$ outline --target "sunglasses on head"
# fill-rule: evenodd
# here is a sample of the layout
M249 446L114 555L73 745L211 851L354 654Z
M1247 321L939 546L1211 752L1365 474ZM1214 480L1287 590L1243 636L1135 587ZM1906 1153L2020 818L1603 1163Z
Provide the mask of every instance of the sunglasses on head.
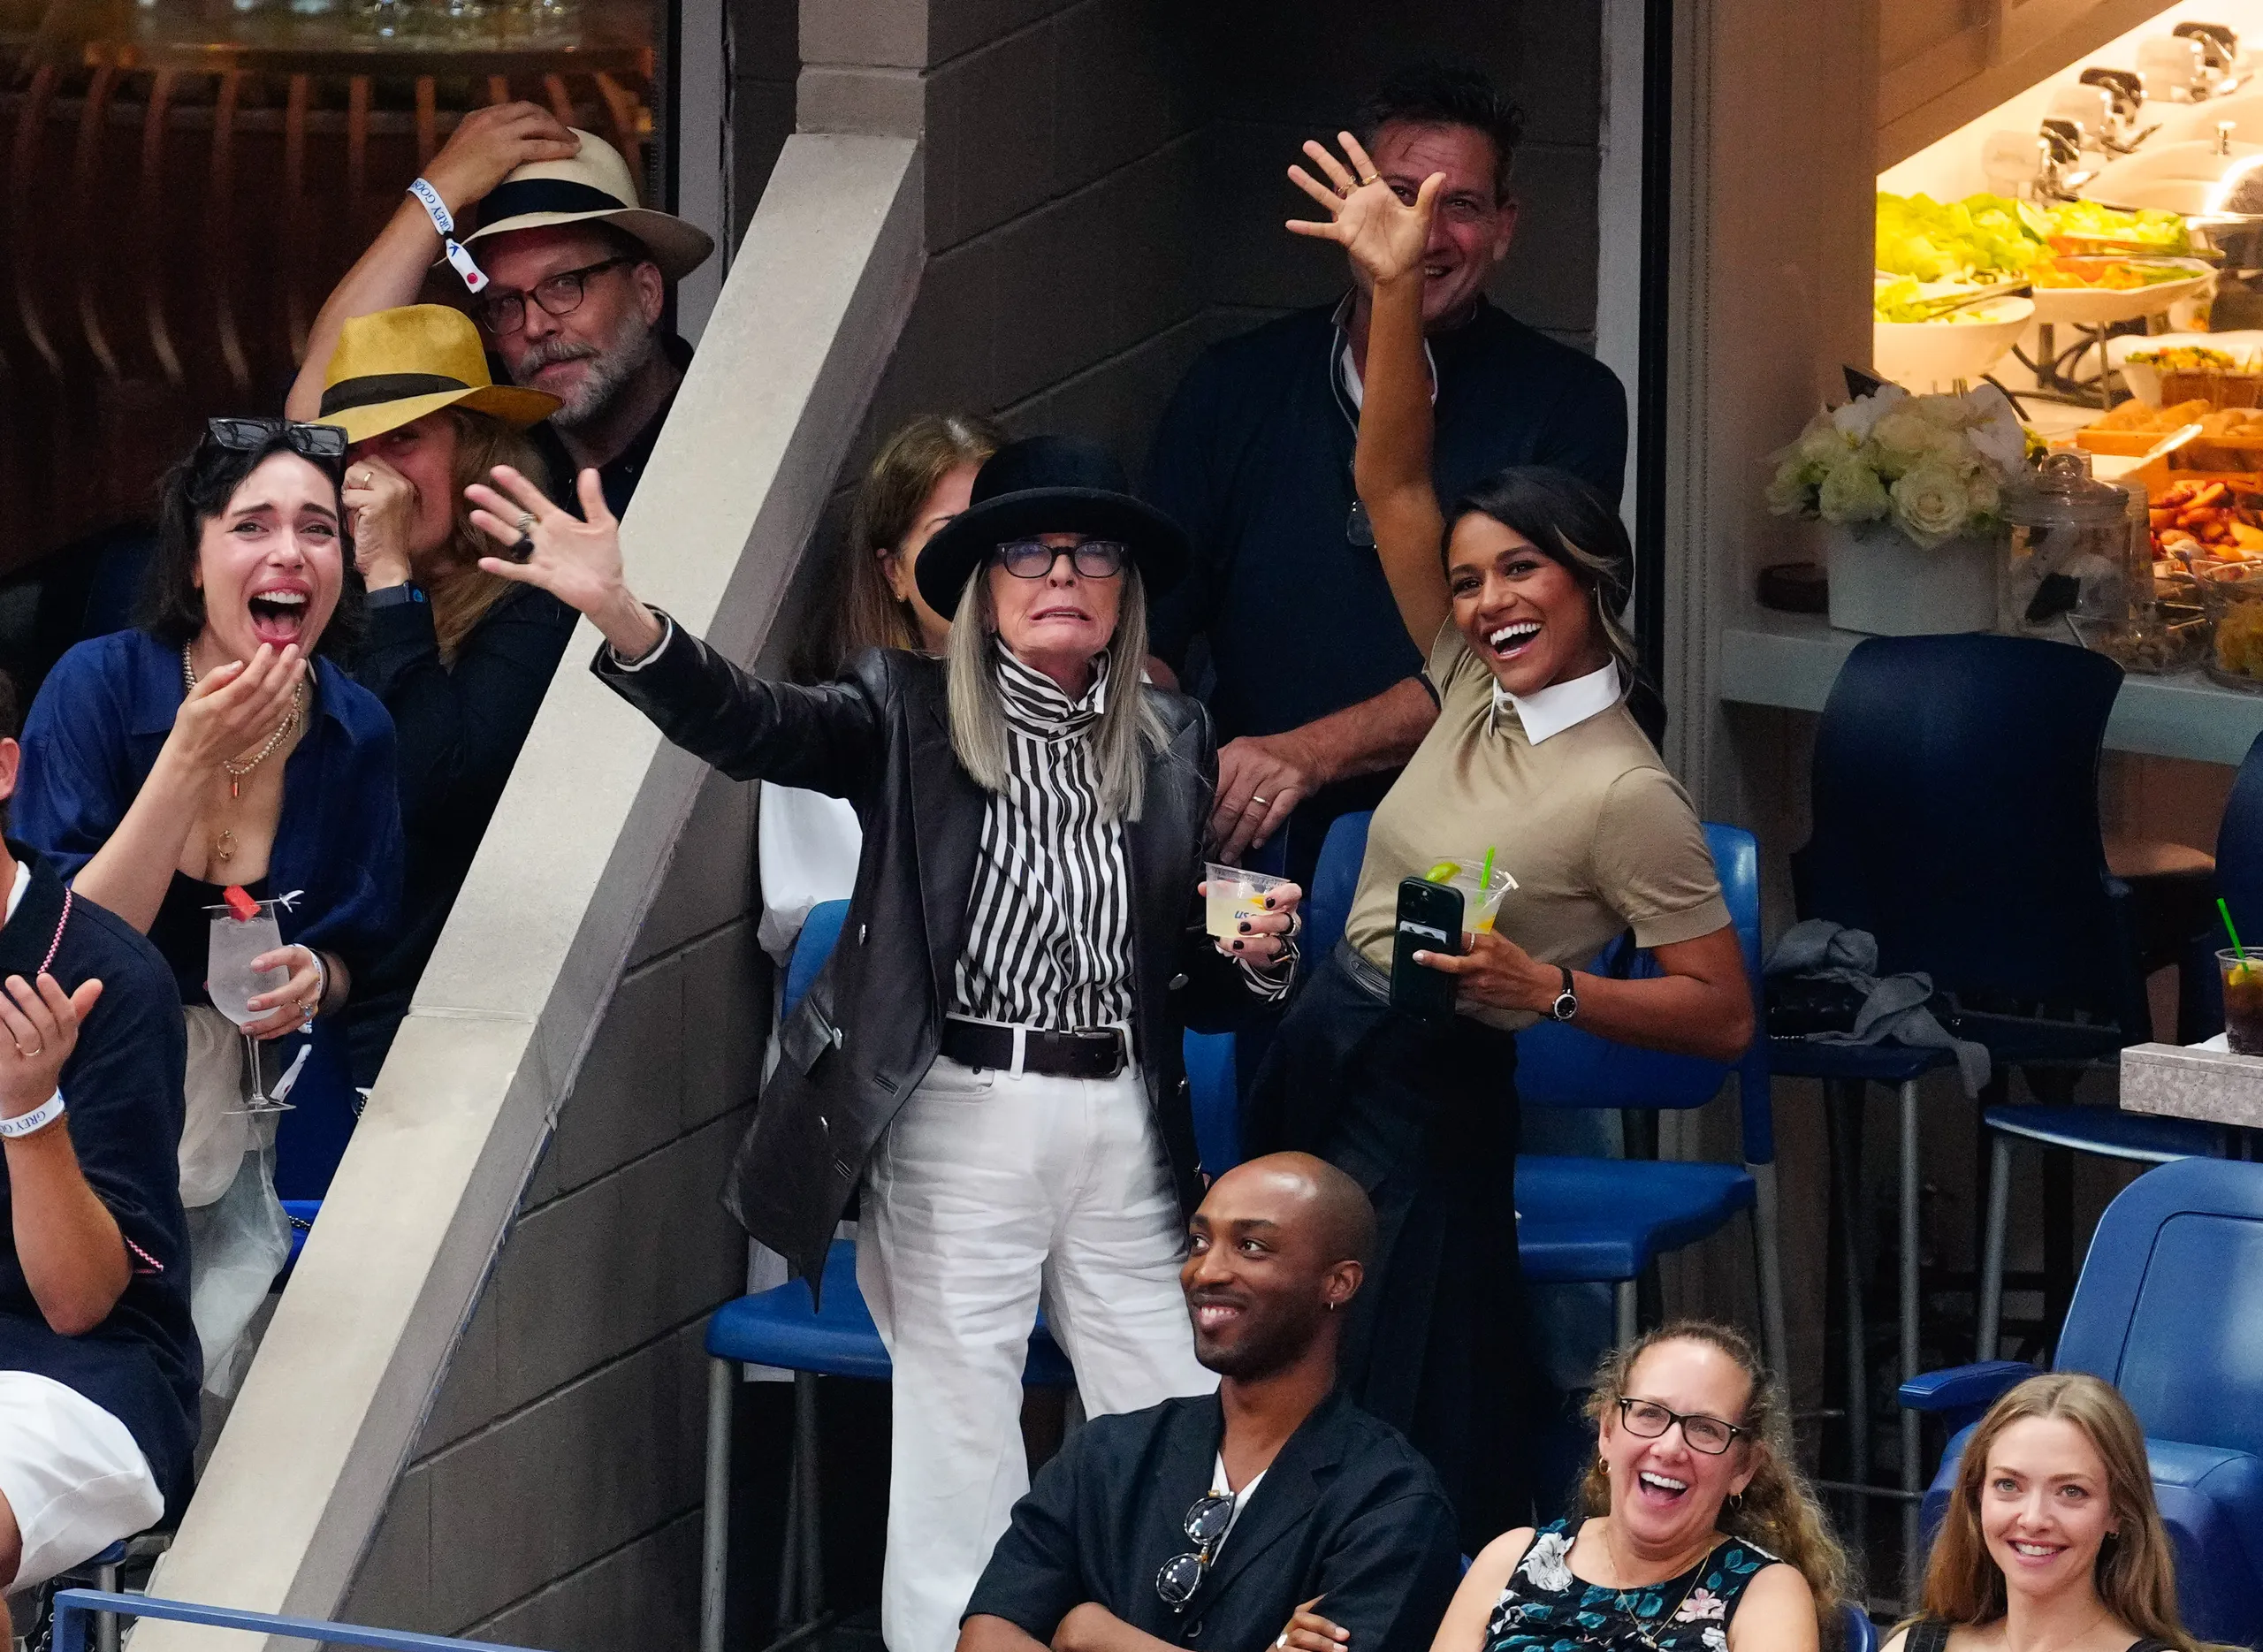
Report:
M257 452L279 438L294 452L308 460L342 464L347 453L347 436L342 426L260 417L218 417L207 420L206 440L212 445L235 452Z

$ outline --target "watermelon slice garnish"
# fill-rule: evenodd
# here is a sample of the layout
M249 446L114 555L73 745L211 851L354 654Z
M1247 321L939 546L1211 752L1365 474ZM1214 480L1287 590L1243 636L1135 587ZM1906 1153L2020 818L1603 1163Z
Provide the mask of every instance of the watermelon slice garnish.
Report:
M259 902L240 886L230 886L223 893L223 901L238 922L248 922L258 915Z

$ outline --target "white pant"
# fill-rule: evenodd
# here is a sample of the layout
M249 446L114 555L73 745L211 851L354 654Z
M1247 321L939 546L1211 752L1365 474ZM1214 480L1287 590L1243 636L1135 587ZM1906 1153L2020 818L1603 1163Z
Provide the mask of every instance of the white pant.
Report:
M14 1579L0 1578L0 1591L13 1593L34 1587L156 1523L164 1504L149 1465L122 1421L78 1392L42 1374L0 1370L0 1496L4 1496L21 1534L21 1557Z
M892 1460L881 1626L888 1652L951 1652L965 1603L1029 1479L1018 1425L1026 1347L1041 1296L1051 1332L1071 1360L1088 1414L1123 1412L1214 1389L1218 1379L1197 1362L1178 1277L1184 1227L1137 1070L1101 1082L974 1070L940 1057L880 1139L868 1169L859 1224L858 1282L894 1364Z

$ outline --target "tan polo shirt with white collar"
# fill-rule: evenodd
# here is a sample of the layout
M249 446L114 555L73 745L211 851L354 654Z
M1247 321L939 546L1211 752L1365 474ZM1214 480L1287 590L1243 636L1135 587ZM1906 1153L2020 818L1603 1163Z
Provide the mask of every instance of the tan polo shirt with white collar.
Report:
M1614 668L1522 698L1497 694L1493 674L1450 620L1433 646L1427 674L1440 699L1439 718L1375 812L1345 936L1378 969L1391 969L1399 881L1423 875L1439 861L1481 856L1489 845L1518 885L1505 896L1493 927L1541 962L1579 968L1627 929L1644 948L1697 939L1731 923L1703 827L1686 791L1666 769L1624 704ZM1534 1024L1536 1014L1484 1007L1460 1012L1509 1032Z

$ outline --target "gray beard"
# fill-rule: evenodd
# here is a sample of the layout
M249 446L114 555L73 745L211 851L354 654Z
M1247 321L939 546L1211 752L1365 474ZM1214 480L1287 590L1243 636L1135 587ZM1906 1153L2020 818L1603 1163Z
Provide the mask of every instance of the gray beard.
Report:
M658 331L645 324L640 315L633 311L625 316L614 338L592 354L577 346L560 350L540 346L520 364L520 371L530 379L539 368L565 360L587 360L591 365L574 394L549 416L552 425L573 430L596 421L608 411L613 400L659 353Z

